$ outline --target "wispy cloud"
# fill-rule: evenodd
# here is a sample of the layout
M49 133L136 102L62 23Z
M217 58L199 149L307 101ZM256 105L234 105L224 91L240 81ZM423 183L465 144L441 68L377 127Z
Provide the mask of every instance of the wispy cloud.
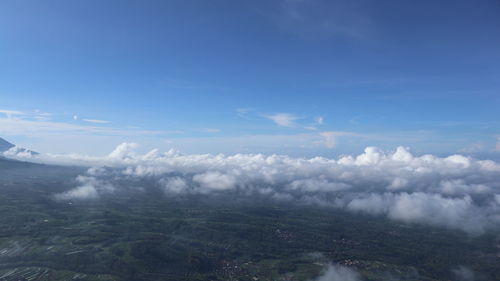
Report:
M265 117L271 120L279 126L292 128L297 126L296 120L300 119L300 118L293 114L287 113L276 113L278 114L266 115L262 115Z
M0 113L2 113L7 116L6 117L10 119L11 118L15 116L25 115L24 114L24 113L19 111L11 110L6 110L2 109L1 111L0 109Z
M37 136L51 134L51 135L58 134L74 134L78 135L89 134L114 135L120 135L124 136L131 135L159 135L163 133L160 131L133 129L112 128L106 127L106 128L95 126L61 122L33 119L11 118L0 118L0 134L5 135L10 135Z
M17 119L21 118L28 119L33 119L41 121L49 120L52 114L38 110L33 111L23 112L15 110L10 110L2 109L1 111L0 109L0 113L5 115L8 119L12 119L16 118Z
M242 108L237 108L236 110L238 117L248 120L250 120L251 119L249 115L252 112L256 110L254 109L249 107L246 107Z
M36 120L43 121L49 120L52 115L51 113L45 112L39 110L35 110L35 114L34 117Z
M91 123L102 124L107 124L112 122L106 120L92 119L82 119L83 121Z
M217 133L221 132L221 129L213 128L205 128L201 130L202 132L211 133Z
M309 130L318 130L318 127L322 126L324 123L324 117L320 116L315 118L314 117L314 122L305 126L303 126L304 129Z
M357 134L355 134L350 132L340 132L330 131L326 131L324 132L320 132L319 134L323 139L323 144L328 148L333 148L337 145L337 141L338 137L343 136L347 136L349 135L353 136Z
M304 121L305 117L299 117L298 115L290 113L277 113L275 114L262 114L260 115L272 121L279 126L291 128L296 128L314 131L318 130L318 128L324 124L324 117L320 116L314 118L313 122L306 123L304 122L298 122L299 119Z

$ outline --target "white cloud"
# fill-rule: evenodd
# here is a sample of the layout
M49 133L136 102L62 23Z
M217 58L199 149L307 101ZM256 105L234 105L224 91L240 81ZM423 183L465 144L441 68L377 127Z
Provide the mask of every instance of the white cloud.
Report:
M203 187L213 190L226 190L230 189L234 187L236 183L236 179L234 176L221 173L217 171L211 171L193 176L193 181L199 183Z
M309 130L313 131L318 130L318 128L314 126L304 126L303 128L307 130Z
M221 130L216 128L206 128L202 130L203 132L210 133L217 133L221 132Z
M301 179L293 181L287 186L288 189L294 191L298 190L302 192L308 192L313 193L321 191L322 192L336 192L342 190L348 189L349 185L345 183L339 182L334 182L323 179L318 179L312 178L314 179Z
M431 194L419 192L411 193L402 192L397 194L391 193L376 194L372 193L366 196L359 198L355 198L346 205L348 210L366 212L366 213L387 215L389 218L405 222L420 222L438 226L457 227L469 232L475 232L479 233L484 231L485 223L474 205L470 196L454 198L449 198L439 194Z
M107 135L120 135L124 136L139 135L158 135L164 133L160 131L155 131L132 129L128 129L112 128L108 127L104 128L90 125L81 125L70 123L52 121L42 120L33 120L13 118L0 118L0 135L17 135L33 137L38 137L42 135L58 135L62 136L73 135L96 134Z
M159 181L160 185L164 188L164 190L167 194L172 193L177 194L181 193L185 193L189 188L187 181L180 177L174 177L172 178L162 179Z
M39 110L35 110L35 113L33 117L37 120L42 121L44 121L49 120L52 114L47 112L44 112Z
M320 132L319 135L323 138L323 142L324 146L331 149L332 148L336 147L337 143L337 139L341 136L354 135L353 133L345 132L326 131L324 132Z
M362 280L360 274L353 270L345 266L330 264L322 275L315 279L315 281L360 281Z
M82 119L83 121L91 123L102 124L107 124L112 122L106 120L92 119Z
M288 113L276 113L278 114L268 115L263 115L267 118L271 120L277 124L278 125L284 127L295 127L298 125L294 122L300 118L296 116L296 115Z
M318 126L320 126L324 124L324 117L320 117L322 116L314 118L314 122L303 127L304 129L309 130L318 130Z
M91 176L79 176L75 179L80 185L75 188L63 193L56 194L55 198L59 200L77 200L94 199L98 198L100 193L107 192L111 192L115 189L111 184L97 179Z
M367 147L363 154L352 156L348 155L335 159L321 157L307 158L295 158L287 156L255 154L216 155L206 154L185 155L173 150L163 153L155 149L142 155L135 151L137 144L123 143L105 157L95 157L75 155L46 155L32 156L29 160L50 163L60 163L111 167L117 171L112 178L129 177L153 177L166 192L172 194L230 192L236 196L246 196L250 194L258 194L279 200L295 201L300 204L311 204L382 216L407 223L418 223L457 229L476 234L500 226L500 164L489 160L477 160L460 155L441 157L430 155L415 156L406 148L400 147L389 153L374 147ZM89 170L88 175L100 181L105 181L104 169ZM68 197L77 194L93 194L91 187L73 190ZM98 194L106 190L92 185Z
M486 185L482 184L470 184L466 183L464 179L455 179L453 180L443 180L440 184L441 193L446 194L452 195L475 194L488 194L492 191L490 187Z
M134 147L135 149L138 145L135 143L123 143L119 145L108 155L109 158L116 159L125 160L123 159L133 158L135 154ZM150 156L151 155L146 155L146 157Z
M324 139L324 143L327 148L334 148L336 145L336 139L338 134L337 134L334 132L321 132L320 134Z
M253 112L255 110L252 108L247 107L243 108L238 108L236 109L238 117L248 120L250 120L251 119L249 115L249 113Z
M13 147L12 147L6 151L3 152L3 155L7 157L17 157L24 158L28 159L33 157L34 156L35 156L33 152L24 148L16 146L15 146Z
M0 114L1 113L5 114L8 119L10 119L16 116L20 116L25 114L24 113L19 111L9 110L0 110Z
M474 281L475 279L475 275L473 271L469 268L464 266L460 266L452 270L453 275L454 274L457 281Z
M45 121L50 119L51 113L40 111L42 110L36 110L29 112L23 112L15 110L8 110L2 109L4 110L0 110L0 114L1 113L5 115L7 119L19 120L20 119L31 119L41 121Z
M55 198L61 200L83 199L93 199L98 198L98 193L95 187L91 185L82 185L63 193L55 195Z

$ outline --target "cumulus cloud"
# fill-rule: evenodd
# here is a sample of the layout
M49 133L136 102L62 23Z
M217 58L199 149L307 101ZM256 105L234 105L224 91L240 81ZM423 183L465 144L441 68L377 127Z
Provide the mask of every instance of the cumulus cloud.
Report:
M485 218L480 215L480 212L474 204L470 196L466 196L457 198L448 198L438 194L428 194L420 192L410 193L403 192L398 194L389 193L379 194L372 193L367 195L363 195L359 198L355 198L346 204L347 210L365 212L369 214L382 214L387 216L392 219L407 222L420 222L438 226L459 227L464 230L470 232L483 232L485 225Z
M98 198L100 193L113 192L114 188L110 183L97 179L91 176L77 176L76 181L79 185L73 189L70 190L63 193L56 194L55 198L59 200L75 200L94 199ZM89 173L92 174L94 170L90 170Z
M480 233L500 226L500 163L488 160L478 160L460 155L441 157L430 155L414 156L408 148L400 147L393 151L387 152L374 147L367 147L363 153L354 156L348 155L335 159L320 157L308 158L296 158L280 155L247 154L223 155L200 154L188 155L172 150L165 152L154 150L142 155L135 151L137 143L122 143L106 157L95 157L76 155L34 155L28 160L49 163L64 163L108 168L95 168L88 171L86 176L91 177L96 181L83 183L63 197L93 198L94 193L99 194L110 190L101 187L107 182L106 175L111 167L114 171L113 178L146 178L154 180L168 194L205 194L229 192L235 196L259 195L282 201L344 209L348 211L382 216L403 222L425 224L463 230L470 233ZM21 160L23 155L17 155Z
M360 281L362 280L360 274L353 270L345 266L330 264L322 275L315 279L315 281Z
M177 194L186 192L188 190L189 186L185 179L184 179L180 177L174 177L170 178L164 178L160 179L159 183L163 188L166 193L172 193Z
M215 171L210 171L200 174L198 174L193 177L193 181L197 182L203 187L214 190L225 190L230 189L234 186L236 182L236 178L234 176L225 174Z
M300 179L291 182L287 187L288 189L293 190L298 190L305 193L310 192L308 193L323 192L336 192L342 190L348 189L349 185L345 183L337 182L333 182L323 179Z
M138 145L135 143L123 143L119 145L108 155L109 158L114 159L119 159L123 160L126 159L133 158L135 154L134 147L135 149ZM144 157L148 158L149 154ZM154 150L151 154L155 152Z
M6 151L3 152L3 155L7 157L11 157L26 158L28 159L33 157L34 155L35 157L35 153L31 151L24 148L17 146L13 146L15 147L12 147Z

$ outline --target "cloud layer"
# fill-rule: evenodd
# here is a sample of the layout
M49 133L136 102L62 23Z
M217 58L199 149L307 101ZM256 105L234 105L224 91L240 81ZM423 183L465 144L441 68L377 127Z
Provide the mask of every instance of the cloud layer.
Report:
M389 153L373 147L367 147L363 153L356 156L343 156L337 159L318 157L307 159L276 155L249 154L221 155L202 154L194 155L185 155L173 150L163 153L153 150L145 154L136 153L136 143L122 143L106 157L94 157L78 155L50 155L30 156L32 161L100 167L105 166L114 168L115 177L132 178L149 178L154 180L167 196L176 196L192 194L206 194L231 193L240 196L256 195L299 204L309 204L343 209L353 212L384 216L400 222L425 224L463 230L472 233L481 233L490 228L497 228L500 224L500 164L489 160L476 160L460 155L441 157L432 155L414 156L406 148L400 147ZM120 189L117 185L107 181L106 173L93 168L82 178L78 179L79 185L74 190L58 195L58 199L97 198L100 194ZM8 155L13 157L13 150Z

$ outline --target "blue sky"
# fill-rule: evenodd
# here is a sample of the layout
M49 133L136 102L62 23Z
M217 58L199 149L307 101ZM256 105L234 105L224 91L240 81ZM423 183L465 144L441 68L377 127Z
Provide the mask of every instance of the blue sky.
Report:
M145 149L156 147L163 149L174 148L187 153L275 153L302 156L329 156L362 151L365 146L373 145L389 150L401 145L411 148L413 152L442 154L461 153L482 157L496 158L500 149L500 2L494 1L327 1L308 0L232 1L18 1L5 0L0 3L0 136L18 144L43 152L103 154L124 141L138 142Z

